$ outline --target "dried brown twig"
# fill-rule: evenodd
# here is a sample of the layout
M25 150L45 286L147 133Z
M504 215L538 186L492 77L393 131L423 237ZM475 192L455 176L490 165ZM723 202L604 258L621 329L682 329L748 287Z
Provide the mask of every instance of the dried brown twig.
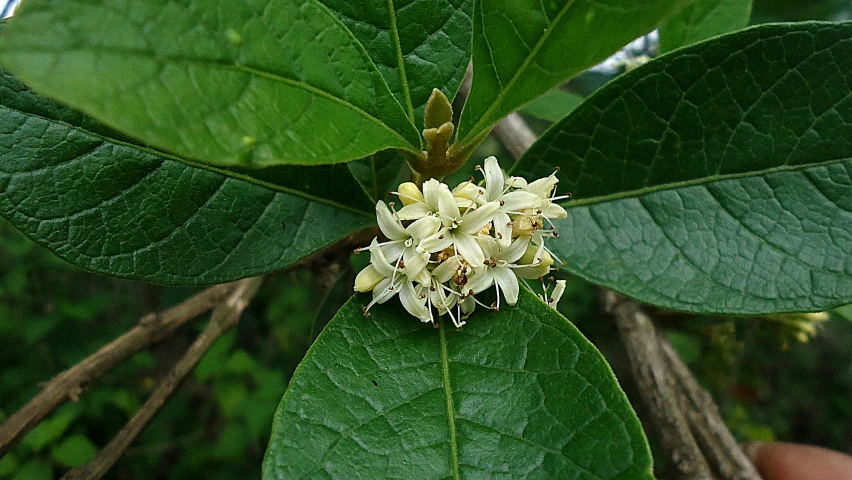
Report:
M256 293L262 283L262 277L254 277L237 282L225 301L216 306L213 311L210 322L174 367L153 392L149 398L136 414L108 444L86 465L68 472L63 476L63 480L94 480L102 478L117 461L144 428L172 395L188 373L192 370L215 341L223 333L236 325L242 312Z
M12 447L53 410L69 399L76 401L80 393L93 381L100 377L119 363L152 344L170 335L182 325L212 308L224 298L234 288L236 284L223 284L210 287L176 306L160 313L147 315L132 329L102 348L94 354L48 381L36 396L7 419L0 427L0 457L8 452Z

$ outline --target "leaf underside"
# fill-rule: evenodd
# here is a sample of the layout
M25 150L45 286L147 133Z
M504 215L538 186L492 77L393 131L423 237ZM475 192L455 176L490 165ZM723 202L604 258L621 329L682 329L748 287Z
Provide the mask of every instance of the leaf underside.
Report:
M748 25L752 8L752 0L698 0L684 8L659 29L659 47L660 53L665 53L680 47L690 45L696 42L744 28Z
M317 340L297 370L274 419L272 436L264 463L264 479L321 478L531 478L650 479L651 458L640 424L603 357L568 321L524 289L517 306L497 312L477 312L460 331L423 325L405 313L396 300L373 307L365 318L360 307L368 298L356 295L340 311Z
M127 139L84 116L32 93L11 76L0 71L0 213L28 236L74 265L103 274L169 284L204 284L219 283L281 269L363 227L374 224L372 201L356 182L346 165L319 167L281 167L253 172L260 179L230 171L206 168L129 143Z
M25 3L5 30L0 45L0 62L35 90L59 100L149 144L185 157L220 166L265 166L281 164L331 164L356 159L389 147L420 151L420 136L361 44L335 16L316 0L248 0L230 3L223 0L200 0L189 2L115 0L109 3L86 0L31 0Z
M640 300L668 308L696 312L741 314L828 309L852 301L852 80L852 24L807 23L760 26L673 52L613 81L541 137L518 164L515 172L534 177L549 173L554 165L561 167L561 187L574 193L568 219L558 225L561 236L549 244L566 263L566 269L592 282L621 291Z

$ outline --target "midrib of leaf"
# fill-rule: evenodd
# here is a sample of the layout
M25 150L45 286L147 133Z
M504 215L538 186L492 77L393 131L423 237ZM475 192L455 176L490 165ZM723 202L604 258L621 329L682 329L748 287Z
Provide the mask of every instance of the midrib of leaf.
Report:
M400 77L403 93L408 111L408 116L413 122L414 116L414 110L410 95L407 78L398 30L397 22L395 12L394 0L388 0L388 5L391 24L391 30L394 40L397 57L397 61L399 65Z
M555 30L554 26L558 24L570 8L575 2L575 0L570 0L549 25L547 29L520 67L506 85L501 87L501 91L498 97L466 134L459 144L463 146L472 135L475 137L479 130L483 129L482 125L496 108L502 105L506 91L510 90L521 75L529 66L551 34ZM489 47L489 55L492 51Z
M459 480L460 478L458 452L454 405L449 375L449 370L446 333L447 326L445 320L441 317L439 328L442 368L442 381L444 389L447 406L451 462L454 479Z
M105 136L66 122L46 117L36 114L12 108L5 105L0 105L0 109L16 112L31 117L38 118L51 123L63 126L110 143L142 151L157 157L179 162L192 167L199 168L244 181L275 191L303 198L310 201L320 203L361 215L372 217L373 213L365 211L324 198L315 196L304 192L267 182L245 175L189 160L167 153L152 149L148 147L131 143Z
M632 197L636 197L660 191L673 190L681 188L718 182L726 180L751 177L756 177L781 172L796 171L838 163L852 160L849 156L843 158L827 160L822 162L792 165L784 165L756 171L722 175L713 175L685 181L667 183L659 185L605 195L585 198L571 199L561 203L567 208L573 208L587 205L604 203Z
M359 107L316 87L290 79L274 73L254 68L226 63L222 61L206 60L177 56L159 57L144 51L143 52L99 46L95 48L88 47L84 50L99 53L106 53L115 55L136 56L150 59L155 62L163 64L170 62L178 64L182 62L189 65L208 67L247 73L291 86L322 97L328 100L346 107L352 110L369 121L389 132L405 143L413 152L419 152L419 149L397 131ZM48 49L31 48L25 49L16 49L16 53L45 53L59 55L63 53ZM394 95L388 90L392 98Z

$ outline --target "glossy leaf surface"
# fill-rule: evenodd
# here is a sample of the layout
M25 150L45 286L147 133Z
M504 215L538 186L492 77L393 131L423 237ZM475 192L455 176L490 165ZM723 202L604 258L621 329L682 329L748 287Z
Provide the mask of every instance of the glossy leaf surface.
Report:
M350 30L362 44L384 77L397 99L419 130L423 128L423 111L433 88L439 88L450 100L454 97L467 68L471 56L472 10L473 0L321 0Z
M107 2L84 0L28 0L9 23L0 41L0 62L39 93L51 96L151 145L193 159L219 166L264 166L280 164L330 164L359 158L386 148L420 149L420 136L361 44L329 10L315 0L256 0L233 2L222 0L199 0L188 2L116 0Z
M631 479L650 478L651 457L637 418L600 353L563 317L523 289L518 305L496 312L478 311L460 331L444 326L437 330L407 315L396 300L373 307L365 318L360 307L369 299L358 295L347 303L324 330L295 373L274 420L272 436L264 464L264 479L319 478L566 478Z
M535 178L561 166L560 189L574 192L568 219L558 224L561 236L549 244L568 263L566 269L589 280L663 307L688 311L738 314L820 310L852 302L852 32L852 24L807 23L760 26L673 52L613 81L541 137L520 161L516 172Z
M68 261L89 270L109 275L172 284L206 284L223 282L283 268L357 230L374 222L373 204L345 165L318 167L280 167L250 172L255 178L238 172L203 167L129 143L122 137L90 119L31 92L5 72L0 75L0 213L31 238Z
M685 4L685 0L663 0L652 2L638 2L630 0L559 0L548 2L533 0L475 0L474 7L473 64L474 68L472 88L460 120L458 136L462 144L471 141L503 117L570 77L599 62L635 38L651 30Z
M659 29L659 37L660 53L665 53L680 47L690 45L696 42L744 28L748 25L752 7L752 0L698 0L684 8Z

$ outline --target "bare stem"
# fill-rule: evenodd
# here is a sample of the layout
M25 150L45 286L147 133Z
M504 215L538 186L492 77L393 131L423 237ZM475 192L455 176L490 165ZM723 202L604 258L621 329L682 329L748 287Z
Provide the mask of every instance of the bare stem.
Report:
M63 476L63 480L93 480L102 478L121 456L144 428L172 395L188 373L192 370L215 341L223 333L237 324L240 316L261 285L263 277L254 277L237 282L235 287L226 300L214 308L210 322L171 371L156 388L142 407L106 446L88 463L80 468L71 470Z
M760 480L760 476L726 426L711 395L700 386L672 345L664 336L658 335L659 348L668 365L670 372L678 384L678 396L681 410L685 413L692 432L715 473L725 480Z
M46 383L41 391L31 400L8 418L0 427L0 457L5 454L34 427L51 412L68 399L77 400L78 396L89 384L119 363L152 344L168 336L188 321L211 309L218 303L234 288L234 284L223 284L210 287L178 305L161 313L147 315L141 319L137 326L105 346L89 357L69 369L62 372Z
M649 316L644 313L637 303L610 291L603 291L602 298L605 310L613 315L628 356L632 376L638 387L639 394L648 411L653 426L671 464L679 479L713 479L710 469L696 441L691 432L686 418L681 410L675 380L669 373L666 360L660 351L655 328Z

